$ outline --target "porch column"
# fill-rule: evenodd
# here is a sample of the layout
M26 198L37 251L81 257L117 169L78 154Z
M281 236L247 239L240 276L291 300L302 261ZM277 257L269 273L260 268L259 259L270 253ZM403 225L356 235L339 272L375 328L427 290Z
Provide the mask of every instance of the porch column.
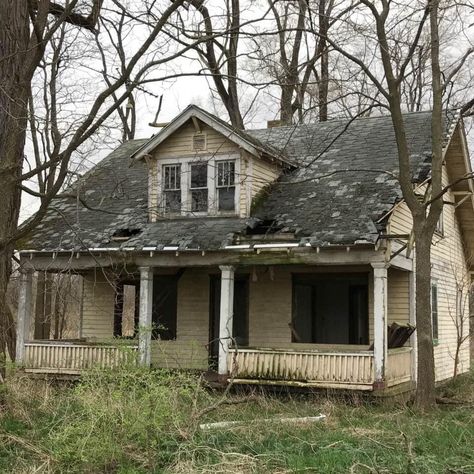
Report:
M25 349L25 342L29 334L31 313L32 293L32 279L33 273L29 270L21 271L18 305L17 323L16 332L16 363L21 365L24 361Z
M374 324L374 388L383 388L385 381L385 371L388 352L387 339L387 269L385 263L372 263L373 271L373 284Z
M218 367L218 375L225 375L228 373L227 358L231 341L233 334L233 314L234 280L234 267L230 266L220 266L221 274L220 316L219 329L219 344Z
M151 343L152 321L153 288L153 272L151 267L140 267L140 293L139 314L138 347L139 363L143 366L149 367L151 362Z

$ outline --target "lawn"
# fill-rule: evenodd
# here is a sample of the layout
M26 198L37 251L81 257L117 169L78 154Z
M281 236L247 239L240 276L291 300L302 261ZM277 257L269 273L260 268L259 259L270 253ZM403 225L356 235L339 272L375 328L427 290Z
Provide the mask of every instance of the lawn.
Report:
M463 377L440 390L440 396L445 402L429 415L416 414L405 404L372 402L355 396L344 399L324 394L305 394L233 393L227 396L205 389L195 376L165 372L152 372L131 369L122 371L89 373L80 383L68 386L32 381L18 374L11 377L2 394L4 405L0 413L0 472L53 472L182 473L205 472L240 473L288 473L293 472L338 473L432 473L455 474L474 473L474 374ZM278 422L278 419L315 416L321 413L327 416L324 421L309 423ZM241 421L240 426L203 430L198 425L216 421Z

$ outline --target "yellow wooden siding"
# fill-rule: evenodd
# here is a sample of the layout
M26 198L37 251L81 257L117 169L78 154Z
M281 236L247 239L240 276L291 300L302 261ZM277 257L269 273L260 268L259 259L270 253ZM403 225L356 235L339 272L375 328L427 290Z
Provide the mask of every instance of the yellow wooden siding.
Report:
M402 324L410 324L410 310L409 306L410 302L409 293L409 273L407 272L391 268L389 268L388 273L388 324L395 322Z
M208 366L208 350L206 346L209 340L209 278L207 270L189 269L184 272L179 281L178 286L177 329L177 339L172 341L152 341L151 357L153 366L172 368L201 369L206 370Z
M438 308L439 334L438 343L435 347L436 380L440 381L453 376L454 360L454 355L456 348L456 334L455 313L457 293L456 284L468 276L468 272L460 228L454 207L450 205L445 205L443 210L444 228L444 236L434 235L432 247L432 278L438 282ZM404 202L396 207L389 221L389 233L396 234L406 234L410 232L412 227L412 219L408 208ZM469 344L467 341L463 346L461 353L461 363L459 369L461 373L469 370ZM444 195L444 200L448 202L454 202L454 197L450 191ZM449 177L445 166L443 172L443 179L444 185L449 184ZM466 304L463 317L468 318L468 309ZM449 163L449 151L446 159Z
M223 135L217 132L201 122L201 131L206 134L206 141L207 145L205 150L197 152L193 149L193 138L196 132L192 122L187 123L161 143L155 151L153 156L158 159L162 158L183 157L197 157L201 155L231 153L238 152L238 146Z
M83 276L83 291L81 337L91 341L110 340L113 336L113 327L115 296L115 292L112 284L105 276L99 268L96 272L89 272Z

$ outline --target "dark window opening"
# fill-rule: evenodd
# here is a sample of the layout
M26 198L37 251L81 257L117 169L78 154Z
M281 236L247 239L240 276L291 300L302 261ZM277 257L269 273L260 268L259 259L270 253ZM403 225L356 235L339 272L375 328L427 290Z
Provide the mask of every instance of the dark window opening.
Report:
M365 345L369 343L368 309L368 284L366 275L357 274L351 275L320 274L316 275L293 275L293 311L291 328L292 334L292 342L305 343L338 344L352 344Z
M178 281L183 272L181 269L176 275L154 275L153 294L152 325L152 339L173 340L177 338L177 309Z
M437 341L439 336L438 313L438 288L436 282L431 282L431 308L432 330L432 338Z
M164 207L166 212L179 212L181 209L181 165L177 164L178 165L163 165L163 191Z
M191 182L190 186L191 198L191 212L208 212L208 192L207 183L208 179L207 170L207 162L202 162L204 163L191 164Z
M235 160L228 160L226 161L220 161L216 162L217 170L217 188L218 210L221 211L235 211Z

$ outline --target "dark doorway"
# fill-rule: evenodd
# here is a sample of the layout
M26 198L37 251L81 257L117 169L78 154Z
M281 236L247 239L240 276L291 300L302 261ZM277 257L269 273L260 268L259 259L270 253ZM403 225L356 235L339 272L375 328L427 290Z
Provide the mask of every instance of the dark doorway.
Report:
M248 309L249 292L248 275L236 275L234 281L234 298L233 333L236 344L240 347L244 347L248 345L248 334L249 330ZM220 276L215 275L211 275L210 280L210 314L209 329L209 362L210 368L216 368L217 364L219 348L220 299L221 283Z
M368 276L364 274L302 274L293 276L293 304L292 327L292 341L303 343L339 344L357 344L364 345L369 343L368 308Z

